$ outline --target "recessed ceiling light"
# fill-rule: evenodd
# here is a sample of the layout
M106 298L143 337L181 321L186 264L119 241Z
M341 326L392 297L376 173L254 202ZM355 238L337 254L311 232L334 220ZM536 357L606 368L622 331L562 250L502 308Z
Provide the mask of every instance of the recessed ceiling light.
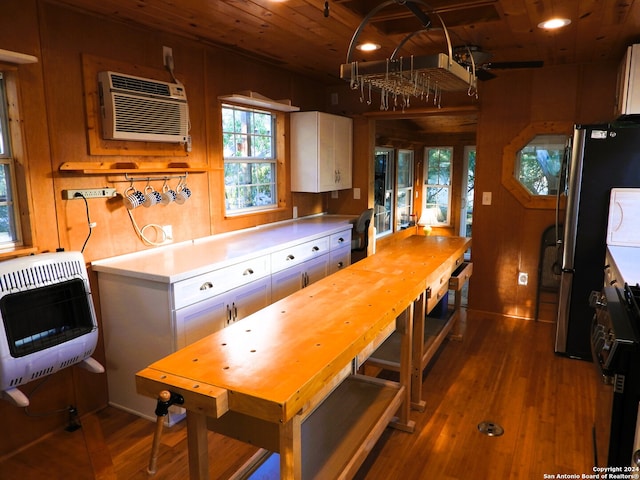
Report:
M378 44L368 42L366 43L360 44L356 46L357 49L366 52L378 50L382 47Z
M542 22L538 24L538 28L551 30L552 29L557 29L569 25L571 22L571 20L566 18L554 18L549 20Z

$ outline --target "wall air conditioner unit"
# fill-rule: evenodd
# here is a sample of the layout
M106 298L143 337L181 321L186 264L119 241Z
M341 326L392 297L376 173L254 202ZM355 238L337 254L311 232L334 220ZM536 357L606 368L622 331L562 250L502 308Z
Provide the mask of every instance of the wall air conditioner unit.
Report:
M184 85L157 81L109 71L105 71L98 74L103 133L104 139L178 143L187 143L189 124L188 105Z

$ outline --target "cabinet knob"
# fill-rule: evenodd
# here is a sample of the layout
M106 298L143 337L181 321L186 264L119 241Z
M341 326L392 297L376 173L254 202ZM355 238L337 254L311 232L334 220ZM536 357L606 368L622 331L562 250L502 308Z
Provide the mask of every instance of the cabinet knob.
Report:
M206 290L213 288L213 284L210 282L205 282L200 286L199 290L203 291Z
M312 249L312 251L316 252L320 250L318 246L313 246Z
M338 243L343 243L344 241L345 240L341 237L338 238Z
M255 272L250 268L247 268L243 273L244 276L251 275Z
M289 254L286 258L287 261L292 260L294 260L295 257L293 255Z
M343 268L344 266L344 262L340 261L339 263L338 261L338 268Z

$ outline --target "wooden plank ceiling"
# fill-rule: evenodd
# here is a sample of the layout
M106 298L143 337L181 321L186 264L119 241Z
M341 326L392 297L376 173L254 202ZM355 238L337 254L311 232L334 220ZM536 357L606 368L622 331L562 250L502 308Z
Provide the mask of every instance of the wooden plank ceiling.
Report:
M372 53L363 53L355 49L351 61L385 60L408 35L415 33L404 45L399 54L405 57L447 52L447 44L443 29L434 12L438 14L450 35L452 46L474 46L486 54L479 77L487 80L499 74L504 63L537 61L549 65L588 63L621 58L627 45L640 42L640 0L416 0L418 6L433 23L425 29L418 18L401 1L367 0L115 0L50 0L132 24L140 24L192 38L205 43L232 49L242 55L248 55L319 80L329 85L342 82L339 77L339 66L346 61L350 41L365 17L382 3L388 3L367 21L357 40L378 43L382 49ZM538 23L553 17L562 17L571 19L571 25L557 31L547 31L537 28ZM474 129L470 117L465 117L457 128L449 117L446 129Z

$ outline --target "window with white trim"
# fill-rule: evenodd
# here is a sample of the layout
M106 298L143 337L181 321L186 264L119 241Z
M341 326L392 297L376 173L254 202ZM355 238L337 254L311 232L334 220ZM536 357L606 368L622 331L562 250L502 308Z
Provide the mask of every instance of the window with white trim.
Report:
M9 129L9 119L7 109L8 102L4 76L0 71L0 248L4 248L21 245L22 241L19 210L17 200L14 159L12 155L11 141L11 137Z
M225 193L225 210L227 214L236 214L271 209L277 207L277 191L276 116L268 111L222 104L222 125Z
M429 223L435 225L450 225L451 203L452 153L453 155L453 147L436 147L432 148L426 148L426 157L424 177L425 189L424 195L423 216L426 212L429 219Z

